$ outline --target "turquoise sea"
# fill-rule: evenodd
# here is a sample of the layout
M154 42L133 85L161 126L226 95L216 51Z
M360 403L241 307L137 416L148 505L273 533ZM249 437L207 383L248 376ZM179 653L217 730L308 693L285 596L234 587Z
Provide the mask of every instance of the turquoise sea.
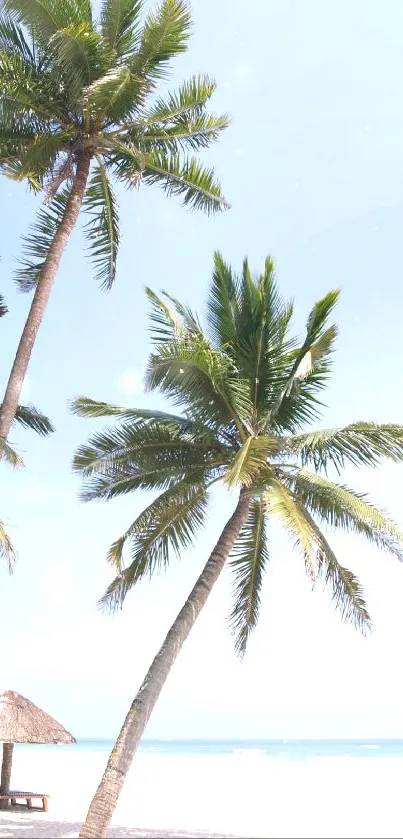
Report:
M298 761L316 758L378 758L403 757L403 739L389 740L366 739L292 740L196 740L143 740L140 746L140 753L147 755L155 755L197 757L235 756L240 754L249 755L258 754L262 757L287 759ZM102 752L109 753L115 743L112 739L78 739L74 747L59 745L59 749L70 751L73 748L82 752ZM35 746L35 749L53 749L53 746Z

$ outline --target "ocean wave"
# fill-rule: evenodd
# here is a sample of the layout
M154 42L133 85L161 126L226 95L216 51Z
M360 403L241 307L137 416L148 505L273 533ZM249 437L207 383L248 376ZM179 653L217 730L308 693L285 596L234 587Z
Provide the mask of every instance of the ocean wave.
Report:
M383 747L381 745L377 744L364 744L366 745L361 745L362 750L363 749L375 750L379 750Z

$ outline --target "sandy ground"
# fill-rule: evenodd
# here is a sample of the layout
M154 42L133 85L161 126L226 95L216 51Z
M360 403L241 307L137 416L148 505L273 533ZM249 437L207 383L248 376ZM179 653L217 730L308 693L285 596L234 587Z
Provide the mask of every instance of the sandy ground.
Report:
M82 753L74 748L42 750L33 746L28 749L15 747L11 788L49 794L49 812L18 806L0 812L0 837L28 837L70 839L77 836L103 771L107 757L104 753ZM227 828L227 821L216 824L215 814L209 813L203 803L203 783L186 766L181 768L184 778L171 762L139 759L136 763L136 771L130 773L122 792L108 833L108 837L149 837L153 839L160 837L176 837L180 839L234 836L234 831ZM184 788L184 779L191 783L189 789Z
M36 837L40 839L75 839L78 835L81 824L77 822L62 820L55 820L50 813L44 814L40 812L33 812L27 813L26 808L17 807L11 812L0 812L0 837L18 837L18 839ZM198 831L191 832L179 830L161 829L157 830L137 828L115 825L108 830L108 837L135 839L191 839L226 839L224 834L209 833Z

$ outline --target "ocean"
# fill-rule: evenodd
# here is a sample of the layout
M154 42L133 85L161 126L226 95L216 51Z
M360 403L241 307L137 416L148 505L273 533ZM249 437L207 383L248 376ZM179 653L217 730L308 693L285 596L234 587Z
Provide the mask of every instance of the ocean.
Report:
M403 739L379 740L366 738L362 739L296 740L290 739L262 740L143 740L138 751L143 755L162 755L211 758L220 756L241 755L257 755L271 759L278 758L298 761L319 758L368 758L403 757ZM86 752L110 752L114 744L113 739L79 739L73 747L75 751ZM41 745L34 749L53 750L53 746ZM71 751L72 747L59 744L58 749ZM28 745L18 748L34 748Z
M402 790L403 780L403 740L283 740L182 741L144 740L124 786L114 820L115 824L155 830L202 831L235 836L293 838L314 837L370 839L386 836L403 838ZM20 746L16 748L15 785L32 785L32 777L51 793L51 808L60 812L65 804L69 780L74 779L74 795L69 802L69 817L79 820L83 818L106 763L113 740L79 740L75 746Z

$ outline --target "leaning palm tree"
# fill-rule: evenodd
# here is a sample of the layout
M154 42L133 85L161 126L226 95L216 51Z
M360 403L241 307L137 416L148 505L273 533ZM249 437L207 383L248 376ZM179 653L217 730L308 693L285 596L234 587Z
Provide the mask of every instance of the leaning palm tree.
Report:
M18 181L26 180L35 191L42 191L46 202L25 242L25 256L15 278L21 289L35 292L8 381L0 413L0 437L7 438L33 348L63 252L83 207L87 218L85 229L97 276L103 287L109 289L114 282L119 241L119 218L111 178L130 189L145 184L160 184L168 195L181 195L185 205L211 213L227 206L213 171L202 166L195 157L186 157L187 149L196 152L210 145L229 122L226 116L210 115L205 108L216 86L210 78L202 74L184 83L177 91L158 98L158 87L165 78L172 58L186 51L192 22L186 0L162 0L156 11L148 14L141 25L143 0L102 0L99 20L93 14L91 0L0 0L0 168L4 174Z
M24 427L35 431L44 437L53 431L53 427L49 419L42 414L33 406L26 406L18 405L13 423L18 424ZM10 538L2 522L0 520L0 558L6 560L10 573L16 561L16 555ZM23 462L21 458L15 450L11 447L7 441L0 437L0 453L2 458L13 467L23 466ZM8 310L3 298L0 294L0 318L4 316Z
M348 462L357 466L376 465L382 457L403 461L403 426L358 422L341 429L303 430L319 416L321 405L319 396L329 377L336 326L326 324L340 293L334 290L315 304L308 318L305 337L299 342L289 334L293 305L282 300L275 284L272 259L267 259L263 274L254 279L245 261L241 275L236 277L217 253L211 289L207 301L207 333L203 332L199 319L184 305L167 295L160 297L147 290L152 308L152 340L155 346L146 370L146 387L168 397L181 412L177 415L154 410L124 408L80 397L72 407L79 416L118 418L119 424L93 436L76 454L73 467L84 477L83 500L110 499L141 489L159 493L111 547L107 556L117 572L101 602L113 608L121 605L131 587L166 568L171 555L186 549L206 522L208 496L213 485L233 490L236 500L235 509L188 598L169 631L130 708L79 836L104 837L128 770L154 706L174 662L228 559L233 582L234 604L230 620L238 653L243 656L249 636L258 622L263 575L270 557L265 530L270 519L277 520L298 548L312 583L321 578L330 588L341 617L365 632L371 625L361 585L352 572L339 563L322 525L361 534L374 544L403 560L403 533L363 495L325 477L328 466L340 472Z

